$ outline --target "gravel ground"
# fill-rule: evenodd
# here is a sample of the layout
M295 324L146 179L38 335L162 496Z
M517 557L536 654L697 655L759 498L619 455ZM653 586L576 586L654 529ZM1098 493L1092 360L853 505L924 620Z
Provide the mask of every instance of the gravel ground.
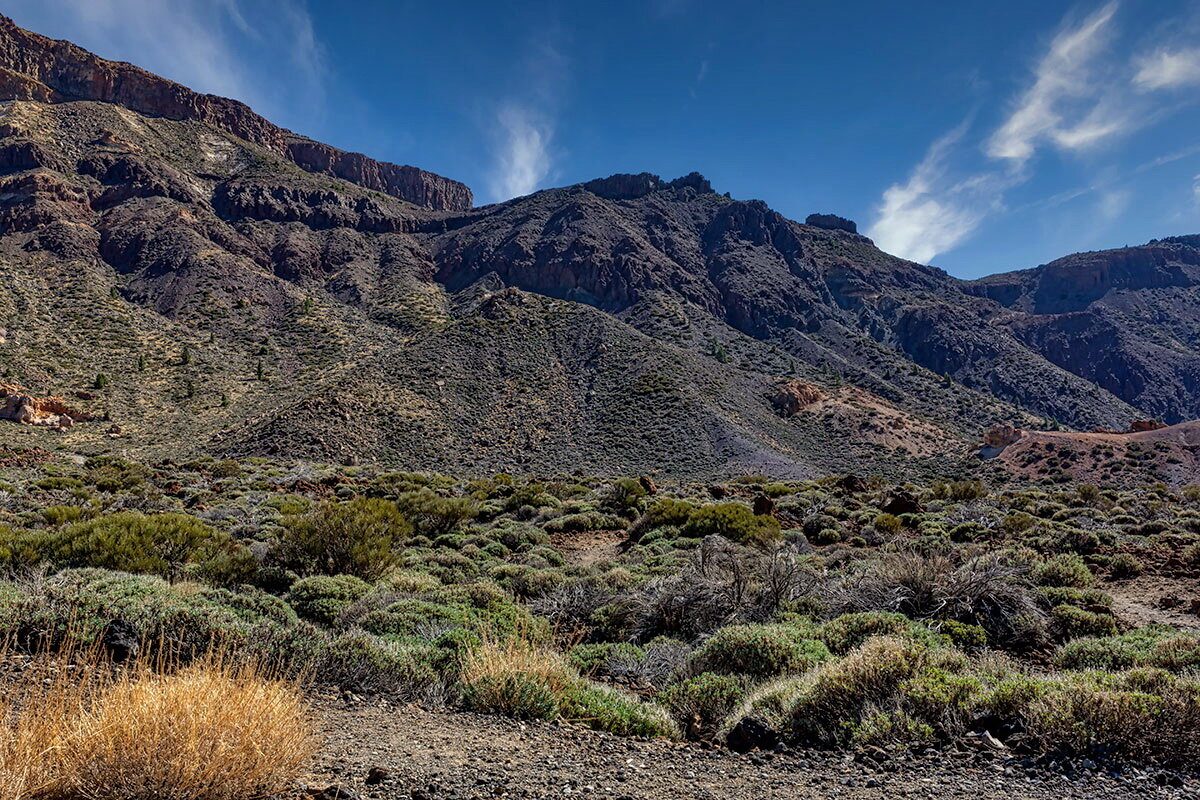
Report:
M772 798L1071 798L1200 798L1200 781L1153 769L1111 775L1089 764L1024 766L1017 759L971 749L912 754L900 751L876 751L873 756L806 751L739 755L723 749L617 737L566 724L518 722L507 718L326 698L316 702L325 738L310 784L310 793L328 800L338 797L383 798L390 800L473 800L477 798L567 798L583 796L600 800L639 800L646 798L722 800L766 800Z

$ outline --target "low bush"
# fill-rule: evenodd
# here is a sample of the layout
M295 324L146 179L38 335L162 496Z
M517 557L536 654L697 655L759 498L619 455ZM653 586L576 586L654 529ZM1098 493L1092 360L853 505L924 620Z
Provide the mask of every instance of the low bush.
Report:
M302 574L352 575L368 580L378 579L398 562L396 547L412 534L412 526L393 502L375 498L357 498L345 503L322 503L306 515L285 518L275 555L284 565Z
M830 658L830 651L822 642L806 636L805 632L786 625L736 625L722 628L691 654L684 667L685 674L697 675L706 672L724 675L738 675L761 679L803 672Z
M655 697L656 702L667 708L689 739L709 739L715 735L726 718L741 703L751 683L745 677L734 675L722 675L705 672L669 686Z
M780 525L772 516L755 515L751 509L739 503L723 503L702 507L691 514L681 530L683 536L693 538L703 538L710 535L718 535L740 544L765 546L779 542L782 537Z
M0 701L4 722L0 726L0 791L11 800L42 798L157 798L161 800L233 800L271 796L294 787L316 747L306 705L296 686L274 680L251 667L231 668L214 660L156 673L143 664L114 673L91 664L70 674L56 669L44 682L35 664L15 686L7 683Z
M302 579L291 585L287 598L288 602L299 616L322 625L332 625L343 611L370 591L371 586L361 579L351 575L328 576L318 575Z

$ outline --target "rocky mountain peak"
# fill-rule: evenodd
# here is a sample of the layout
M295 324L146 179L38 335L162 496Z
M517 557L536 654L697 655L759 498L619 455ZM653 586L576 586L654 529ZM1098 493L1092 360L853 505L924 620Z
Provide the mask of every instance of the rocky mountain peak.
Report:
M76 101L94 101L118 105L143 114L206 124L275 152L308 171L326 174L435 210L458 211L473 206L471 190L463 184L414 167L376 161L360 154L346 152L295 134L264 119L240 101L197 92L128 63L106 60L70 42L52 39L20 28L9 18L0 16L0 100L19 100L58 104Z
M583 184L584 189L602 198L616 200L631 200L641 198L657 191L669 189L692 189L699 195L713 192L710 182L698 172L694 171L686 175L667 182L657 175L646 172L635 174L615 174L607 178L596 179Z
M814 227L830 230L840 230L851 233L857 233L857 227L855 222L834 214L815 213L810 215L805 219L805 224Z

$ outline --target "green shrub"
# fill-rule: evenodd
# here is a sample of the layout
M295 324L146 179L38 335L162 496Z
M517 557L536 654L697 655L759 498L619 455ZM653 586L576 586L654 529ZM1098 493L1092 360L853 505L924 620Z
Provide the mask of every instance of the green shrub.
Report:
M803 672L831 657L829 651L822 642L806 637L804 631L785 625L736 625L722 628L691 654L684 668L687 673L695 675L705 672L727 675L742 675L760 679Z
M300 617L324 625L332 625L344 610L367 594L371 586L358 577L351 575L328 576L319 575L305 578L295 582L291 587L287 598L290 605Z
M781 529L777 520L768 515L755 515L751 509L739 503L725 503L705 506L692 513L682 530L682 535L691 538L702 538L709 535L719 535L738 543L752 545L768 545L781 541Z
M1200 634L1181 632L1171 626L1151 625L1114 636L1077 638L1059 647L1055 656L1055 665L1063 669L1117 671L1135 667L1153 667L1179 672L1200 667Z
M611 688L582 681L571 683L560 699L558 713L565 721L580 722L591 728L623 736L662 737L672 739L679 739L679 731L664 708L653 704L644 702Z
M818 630L818 636L834 654L843 655L858 647L869 638L876 636L907 634L918 630L928 636L928 631L901 614L889 612L872 611L851 613L842 615L821 625Z
M412 534L412 526L393 502L375 498L357 498L345 503L323 503L304 516L285 518L275 555L284 564L302 574L353 575L368 580L376 580L399 561L395 548Z
M162 576L178 576L185 565L198 562L234 546L229 539L193 517L184 514L168 513L147 516L133 512L118 512L71 525L41 537L36 546L45 559L59 567L100 567L118 571L150 574Z
M401 513L411 522L415 533L433 539L454 532L467 520L473 518L478 510L478 504L471 499L443 497L425 487L417 491L403 493L397 497L396 504Z
M1110 573L1115 578L1131 578L1142 574L1144 568L1140 560L1131 554L1127 553L1119 553L1114 556L1109 564Z
M689 739L708 739L714 735L723 722L745 697L749 684L744 676L722 675L706 672L667 687L656 697L656 701L670 711Z
M1109 614L1097 613L1069 605L1060 605L1051 609L1051 620L1057 638L1065 640L1080 637L1100 637L1114 635L1118 632L1115 618Z
M1064 587L1087 588L1094 584L1095 578L1079 554L1068 553L1058 555L1039 564L1033 570L1034 579L1039 585Z

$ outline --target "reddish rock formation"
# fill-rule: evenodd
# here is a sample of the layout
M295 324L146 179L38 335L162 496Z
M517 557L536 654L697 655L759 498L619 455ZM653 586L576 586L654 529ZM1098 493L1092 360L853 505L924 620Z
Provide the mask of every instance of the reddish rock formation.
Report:
M1135 420L1131 422L1129 432L1133 433L1159 430L1168 426L1159 420L1147 419Z
M77 422L86 420L89 416L67 406L64 400L59 397L38 398L26 393L24 388L16 385L0 383L0 419L30 425L63 429L71 427Z
M785 417L790 417L795 415L805 408L819 401L822 397L821 392L814 386L798 381L793 380L780 385L772 399L772 403L778 413Z
M413 167L378 162L358 153L350 153L298 136L269 122L239 101L197 92L127 63L105 60L71 43L53 40L16 26L10 18L0 17L0 99L58 103L85 100L116 104L144 114L207 124L279 153L306 170L330 175L431 209L456 211L471 208L474 199L466 185Z
M983 443L985 447L1000 449L1005 447L1017 441L1021 435L1021 431L1013 426L1008 424L998 424L989 429L983 436Z

